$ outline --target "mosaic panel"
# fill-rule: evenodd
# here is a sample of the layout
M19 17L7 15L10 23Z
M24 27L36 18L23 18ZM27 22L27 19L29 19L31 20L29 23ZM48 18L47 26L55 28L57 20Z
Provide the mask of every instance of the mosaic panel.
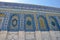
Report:
M8 21L9 21L10 13L8 12L3 13L5 14L4 21L3 20L2 30L7 31Z
M23 31L24 29L24 14L20 14L20 31Z
M19 19L20 19L18 14L11 14L8 27L8 31L18 31L19 30L19 26L20 24Z
M54 14L53 16L53 14L51 15L48 14L48 21L49 19L48 23L49 21L49 26L50 30L53 30L58 31L59 30L59 26L57 18L57 15Z
M5 17L5 14L4 13L0 13L0 31L3 30L3 25Z
M1 30L4 18L4 15L3 17L1 13L0 16L0 32Z
M58 30L58 28L56 27L58 27L56 19L52 16L48 19L50 19L52 21L50 22L53 30Z
M24 26L25 31L34 31L35 29L35 27L34 18L32 14L25 14L24 17L24 24L25 28Z
M58 16L57 17L57 18L59 26L59 31L60 29L60 15Z
M39 30L44 31L48 31L49 29L47 21L45 15L37 15L38 24Z

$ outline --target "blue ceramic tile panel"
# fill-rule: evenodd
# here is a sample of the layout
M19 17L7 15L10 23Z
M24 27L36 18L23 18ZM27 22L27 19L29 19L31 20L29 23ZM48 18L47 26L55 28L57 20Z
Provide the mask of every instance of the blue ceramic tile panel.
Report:
M5 27L5 22L6 24L5 20L6 22L7 12L0 12L0 21L3 23L0 25L2 31L3 29L3 31L7 30L7 24ZM1 21L1 20L2 20L3 21Z
M50 30L58 31L59 30L59 26L58 22L56 18L56 16L49 16L50 24Z
M2 30L7 31L8 21L9 21L10 13L6 12L4 12L5 15L4 20L2 26Z
M57 16L57 18L59 26L59 31L60 29L60 16Z
M19 14L11 14L10 17L8 28L8 31L19 31L20 27L20 19L19 21L20 17L19 19Z
M38 22L38 26L40 31L49 31L49 29L47 21L45 16L43 15L38 15L37 18Z
M20 14L20 31L24 31L24 14Z
M0 13L0 31L4 29L2 29L3 27L3 23L5 16L5 14L4 13Z
M24 17L24 27L25 31L35 31L35 24L34 21L35 23L34 19L34 15L32 14L25 14Z

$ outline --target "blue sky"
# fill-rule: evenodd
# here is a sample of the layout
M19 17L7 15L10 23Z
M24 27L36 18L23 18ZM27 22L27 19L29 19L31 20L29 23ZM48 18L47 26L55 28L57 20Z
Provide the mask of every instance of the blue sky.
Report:
M1 1L4 2L10 2L21 3L30 4L34 4L39 5L48 6L60 8L60 0L0 0L1 3Z

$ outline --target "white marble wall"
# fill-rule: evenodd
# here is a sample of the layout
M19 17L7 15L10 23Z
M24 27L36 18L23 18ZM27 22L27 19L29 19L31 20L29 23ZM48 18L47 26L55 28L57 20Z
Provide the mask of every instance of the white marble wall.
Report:
M41 33L41 31L29 32L20 31L18 32L13 32L1 31L0 34L0 40L60 40L60 31L48 31L50 32L46 31L42 31Z
M49 31L42 31L41 34L42 40L51 40L50 36Z
M60 40L60 31L50 31L50 35L52 40Z
M25 32L25 40L35 40L35 32Z
M23 31L19 31L19 40L25 40L25 32Z
M7 35L6 40L19 40L19 32L8 32Z
M35 31L36 39L37 40L42 40L41 37L41 32L39 31Z
M7 31L0 31L0 40L5 40L6 39Z

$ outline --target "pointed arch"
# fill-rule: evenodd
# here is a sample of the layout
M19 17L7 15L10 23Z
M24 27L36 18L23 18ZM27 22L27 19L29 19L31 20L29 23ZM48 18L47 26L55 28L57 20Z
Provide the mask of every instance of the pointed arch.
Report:
M24 30L27 31L35 31L35 28L34 17L32 14L25 14L24 17Z
M20 19L18 14L11 14L8 27L8 31L18 31L19 30L19 26L20 24L19 19Z
M48 24L46 19L43 15L39 15L38 17L38 21L39 29L42 31L48 31L49 29Z
M50 30L55 30L55 31L59 30L59 25L57 20L54 16L50 16L50 22L51 26L50 24Z

